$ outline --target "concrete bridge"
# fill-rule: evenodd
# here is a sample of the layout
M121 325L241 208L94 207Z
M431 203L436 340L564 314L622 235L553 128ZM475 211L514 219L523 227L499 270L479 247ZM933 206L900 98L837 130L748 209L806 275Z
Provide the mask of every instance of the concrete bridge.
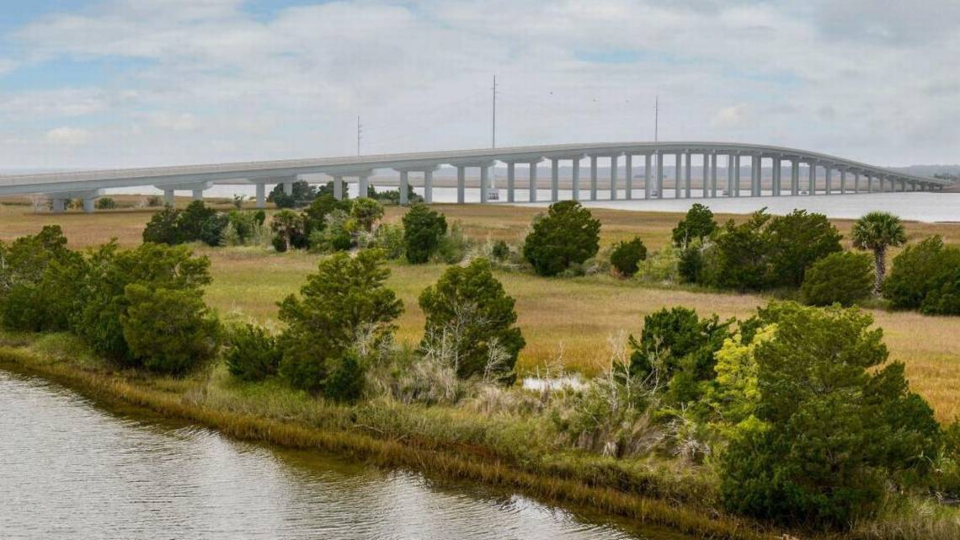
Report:
M298 176L321 173L333 179L335 195L342 198L346 182L358 182L360 195L366 194L369 180L376 170L393 170L399 174L401 204L406 204L410 173L422 173L424 200L433 202L433 173L444 164L457 169L457 201L464 204L467 170L479 169L481 202L489 202L490 170L497 162L507 165L506 202L516 202L517 164L527 175L528 201L537 201L537 190L543 183L538 176L539 163L549 162L550 201L559 200L559 173L561 164L572 163L572 197L579 198L586 188L592 201L601 197L598 174L601 165L608 165L604 198L662 198L667 179L674 185L674 198L753 197L810 194L828 195L894 191L937 191L952 183L946 180L916 176L825 154L780 147L733 143L693 142L573 144L274 161L0 176L0 196L37 193L52 198L54 211L63 211L65 200L83 198L85 211L92 212L95 200L105 189L150 186L163 190L167 203L172 203L175 191L191 191L196 200L214 184L256 184L257 207L266 206L266 185L282 184L289 194ZM760 189L764 163L771 164L773 172L769 189ZM699 162L702 186L695 188L692 183L692 171ZM634 168L642 164L643 186L635 186ZM581 175L580 163L589 158L589 170ZM817 179L822 168L826 180L821 190ZM673 178L666 178L665 170L673 165ZM789 174L783 174L785 164L789 164Z

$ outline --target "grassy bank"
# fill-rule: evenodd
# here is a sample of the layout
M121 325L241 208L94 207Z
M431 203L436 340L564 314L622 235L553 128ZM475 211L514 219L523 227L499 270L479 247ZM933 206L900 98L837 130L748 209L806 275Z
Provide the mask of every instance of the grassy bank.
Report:
M47 378L100 403L137 409L206 426L238 439L274 444L290 448L333 452L379 466L407 468L443 478L465 480L522 492L545 502L567 505L628 519L642 525L660 526L696 537L727 539L789 538L903 540L943 540L960 535L960 512L932 503L891 497L882 519L860 525L853 532L842 535L824 535L783 531L751 520L728 515L720 509L717 481L708 468L654 459L624 460L561 450L548 444L539 424L462 407L428 407L378 400L354 406L335 405L292 390L281 384L246 384L229 377L222 366L214 365L189 378L179 379L115 370L88 352L74 337L63 334L38 335L4 334L0 336L0 369Z
M517 299L518 323L528 341L517 366L520 373L531 373L546 365L562 364L565 368L592 376L608 365L607 341L619 333L640 333L643 316L665 307L685 305L705 314L716 313L722 317L745 317L769 300L761 295L721 294L693 289L663 288L600 275L571 279L547 279L520 273L497 273L508 294ZM208 303L222 314L271 324L277 315L276 302L299 289L308 274L316 270L317 255L302 253L277 254L260 248L209 248L197 246L196 251L211 257L213 282L206 295ZM892 359L905 363L911 387L925 397L934 408L940 421L949 422L960 416L960 341L960 317L928 317L917 313L871 310L877 324L883 328ZM143 229L154 209L104 211L90 216L74 211L64 214L34 213L29 206L4 206L0 206L0 240L7 241L23 235L36 233L45 224L60 223L73 248L96 246L115 236L122 246L139 246ZM498 205L436 205L451 221L460 221L470 238L520 242L539 209ZM593 214L602 221L601 241L604 245L638 234L652 251L668 244L671 230L682 216L678 214L633 212L597 209ZM422 290L436 282L445 267L441 265L412 266L393 263L388 284L403 302L405 310L399 321L398 339L416 344L422 336L424 319L416 300ZM907 223L906 228L911 242L938 233L948 242L960 243L960 224L933 224ZM397 221L405 209L388 206L385 221ZM832 220L848 241L851 220ZM718 219L743 219L743 216L718 216Z

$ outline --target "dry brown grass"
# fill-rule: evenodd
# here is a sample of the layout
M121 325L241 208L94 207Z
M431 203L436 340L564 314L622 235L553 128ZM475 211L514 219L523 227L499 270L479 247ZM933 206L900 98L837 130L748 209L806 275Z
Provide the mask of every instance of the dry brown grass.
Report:
M607 364L607 338L620 332L640 332L643 316L666 306L686 305L704 314L744 317L769 300L763 296L723 294L652 288L607 277L568 279L546 279L524 274L500 274L506 290L517 299L519 322L527 342L518 367L528 371L556 359L561 351L565 366L591 375ZM960 322L960 317L938 318L911 313L874 310L873 314L884 331L893 358L905 363L912 386L931 402L941 420L951 420L960 415ZM212 259L214 282L206 297L220 312L268 321L276 316L276 302L299 288L316 265L317 256L301 253L275 254L256 249L215 249L197 248ZM74 247L95 246L115 236L123 246L136 246L150 210L107 211L90 216L75 212L59 215L34 213L26 206L0 206L0 241L37 232L43 224L60 223ZM501 205L437 205L452 220L460 220L471 238L519 241L524 235L533 216L542 210ZM679 214L597 210L593 212L603 223L603 243L609 243L638 233L652 250L665 245ZM403 301L406 309L400 320L399 338L413 343L420 340L424 317L416 304L419 293L437 280L444 267L437 265L413 266L395 265L389 283ZM960 224L906 224L911 240L939 233L949 242L960 243ZM848 235L852 220L834 220L840 231ZM398 220L403 209L388 208L386 220Z

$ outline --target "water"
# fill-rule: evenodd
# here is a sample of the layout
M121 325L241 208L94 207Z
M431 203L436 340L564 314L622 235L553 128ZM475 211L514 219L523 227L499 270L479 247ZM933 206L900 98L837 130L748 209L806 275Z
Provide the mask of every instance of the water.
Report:
M549 508L521 496L462 485L438 486L413 473L386 471L345 462L313 452L288 452L229 440L210 430L128 418L107 413L72 392L44 382L0 371L0 537L7 539L306 539L501 539L552 540L641 538L611 526L590 524L565 511ZM658 533L657 540L676 537Z
M870 211L888 211L908 221L933 222L960 222L960 193L944 193L928 192L852 194L841 195L791 196L772 197L768 191L761 197L751 197L702 199L696 189L691 199L675 199L673 189L665 189L663 199L643 200L643 189L634 189L635 200L625 201L626 191L618 191L618 200L610 201L610 189L598 189L598 201L589 201L590 192L583 188L580 193L580 201L587 207L652 212L685 212L693 204L698 202L709 206L715 213L748 214L765 207L769 213L782 215L799 208L823 214L830 218L855 219ZM255 187L251 185L216 185L204 193L208 197L231 197L235 194L251 198L255 196ZM547 207L551 196L551 189L537 189L537 202L530 203L528 188L516 188L515 199L517 204ZM448 187L434 187L434 203L456 203L457 189ZM465 201L469 203L480 202L480 189L468 188L465 192ZM152 188L127 188L110 192L156 194L161 192ZM561 200L572 198L572 190L562 189L557 192ZM499 180L501 200L497 204L506 204L507 193ZM350 196L357 196L357 184L349 184ZM422 188L416 186L415 191L422 194Z

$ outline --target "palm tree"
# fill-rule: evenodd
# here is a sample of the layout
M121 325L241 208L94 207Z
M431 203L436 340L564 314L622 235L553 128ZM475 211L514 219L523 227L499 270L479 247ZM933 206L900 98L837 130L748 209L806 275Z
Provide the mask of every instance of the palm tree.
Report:
M854 225L852 231L853 246L862 250L872 250L875 257L876 278L875 279L874 293L879 296L885 273L885 259L887 247L903 245L906 241L904 227L898 217L886 212L871 212L860 218Z

